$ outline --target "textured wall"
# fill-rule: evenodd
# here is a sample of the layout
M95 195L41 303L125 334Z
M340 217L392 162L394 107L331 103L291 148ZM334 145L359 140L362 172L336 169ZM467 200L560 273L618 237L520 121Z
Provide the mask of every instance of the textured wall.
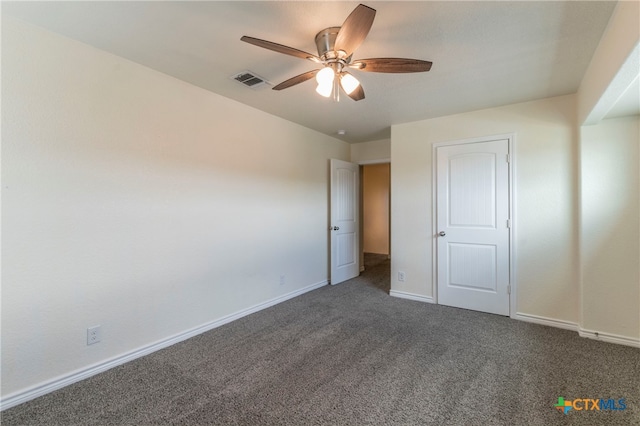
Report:
M375 162L381 160L388 160L390 157L390 140L388 139L374 141L354 144L350 145L351 153L351 161L355 163L365 164L371 162Z
M7 396L135 350L263 302L328 280L328 158L350 159L350 145L251 108L93 48L9 19L3 19L2 58L2 395ZM102 343L86 346L86 327L102 324ZM287 277L281 286L280 275Z
M582 327L588 330L609 333L630 338L640 339L640 179L639 171L640 155L640 116L603 120L597 125L583 127L581 133L581 246L582 268Z
M515 183L517 192L515 201L517 306L517 312L571 322L578 322L578 283L577 138L575 134L575 96L571 95L392 126L392 162L391 174L392 188L392 290L430 297L434 296L432 239L435 232L432 228L432 147L434 143L510 133L516 133L514 160L516 164ZM406 272L406 282L397 281L398 270Z

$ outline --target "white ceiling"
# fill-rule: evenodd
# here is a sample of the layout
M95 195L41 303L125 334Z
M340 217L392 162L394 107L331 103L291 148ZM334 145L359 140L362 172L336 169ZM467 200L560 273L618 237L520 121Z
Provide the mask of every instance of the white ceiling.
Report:
M241 35L249 35L315 53L314 35L324 27L339 26L359 2L323 2L241 1L219 2L2 2L2 13L11 15L157 70L224 96L352 143L389 138L390 125L571 93L576 91L615 6L611 1L473 2L365 2L378 11L368 37L354 55L354 59L378 57L405 57L433 61L431 72L412 74L384 74L353 71L363 84L367 98L357 103L345 97L338 103L316 95L313 80L282 91L248 89L228 77L249 69L275 84L316 67L312 62L280 54L241 42ZM347 132L343 137L335 133L341 129Z

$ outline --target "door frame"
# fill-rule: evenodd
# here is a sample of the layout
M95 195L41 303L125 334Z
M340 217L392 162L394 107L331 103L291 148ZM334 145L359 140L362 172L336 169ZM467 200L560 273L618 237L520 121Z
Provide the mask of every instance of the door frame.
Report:
M515 178L516 162L515 149L516 133L507 133L480 137L433 143L432 148L432 260L432 291L434 303L438 303L438 286L437 275L438 271L437 252L437 148L445 146L469 144L487 142L504 139L508 140L508 151L509 155L508 172L508 199L509 217L511 221L509 231L509 279L510 283L509 306L509 318L517 318L517 313L516 252L515 246L517 225L516 210L516 183Z

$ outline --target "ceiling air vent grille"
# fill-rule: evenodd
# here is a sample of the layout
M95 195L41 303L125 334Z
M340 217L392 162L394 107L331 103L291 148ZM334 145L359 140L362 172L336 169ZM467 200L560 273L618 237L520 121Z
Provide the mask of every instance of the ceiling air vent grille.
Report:
M250 71L243 71L233 75L231 78L244 85L252 89L258 89L267 85L269 83L265 79L261 77Z

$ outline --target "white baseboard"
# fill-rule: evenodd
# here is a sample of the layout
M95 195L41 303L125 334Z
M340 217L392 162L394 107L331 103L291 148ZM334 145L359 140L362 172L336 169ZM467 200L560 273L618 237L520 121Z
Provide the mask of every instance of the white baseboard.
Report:
M0 399L0 411L10 408L93 376L113 368L190 338L216 328L243 317L270 307L328 284L328 280L325 280L277 297L239 311L210 322L140 348L83 369L72 372L45 382L14 393Z
M632 338L615 334L584 329L582 328L576 323L539 316L520 313L518 313L512 318L524 321L548 326L565 329L578 332L579 336L605 342L640 348L640 338Z
M590 330L580 328L578 332L581 337L588 338L605 342L640 348L640 338L631 338L610 333L601 332Z
M435 303L434 299L429 296L420 295L412 293L395 290L390 290L390 295L394 297L417 301L428 303Z
M578 332L578 324L572 322L534 315L521 313L517 313L511 317L518 320L554 327Z

